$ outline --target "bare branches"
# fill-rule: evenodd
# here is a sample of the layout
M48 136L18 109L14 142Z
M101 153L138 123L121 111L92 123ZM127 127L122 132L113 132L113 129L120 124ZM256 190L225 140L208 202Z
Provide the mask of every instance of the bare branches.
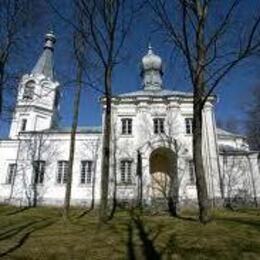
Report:
M209 86L208 90L206 96L205 94L204 103L205 103L207 99L213 92L217 87L222 80L237 64L260 51L260 37L257 39L255 39L257 32L258 29L259 31L260 20L260 16L259 16L254 23L252 27L249 31L249 35L247 39L245 39L245 48L243 49L238 50L238 51L235 57L230 61L225 63L220 67L216 69L213 73L214 76L209 77L206 82L208 82ZM214 80L213 81L210 79L214 78Z
M183 4L182 7L183 12L182 15L182 32L184 40L185 51L186 55L185 55L189 69L190 75L192 82L194 79L194 70L193 65L190 48L188 39L187 28L187 9L186 4Z
M241 0L234 0L231 5L228 9L228 10L224 18L223 18L221 23L212 35L208 41L208 42L206 45L206 51L210 49L212 46L213 45L215 46L219 38L222 37L224 32L227 28L231 19L233 12L235 11L239 4Z
M178 50L182 53L187 65L193 87L196 83L199 77L203 74L205 89L205 102L208 96L212 94L224 77L238 64L243 60L248 58L260 51L260 39L259 35L260 19L260 15L257 16L251 27L247 25L247 36L242 39L240 47L229 45L220 45L229 35L233 24L237 18L236 12L240 6L241 0L233 0L230 5L225 4L223 7L225 14L219 23L212 18L216 10L215 1L191 1L185 0L171 1L161 0L157 1L149 0L149 4L157 19L159 25L163 30L168 38ZM173 12L172 7L176 10L179 5L182 12ZM205 34L202 41L201 33ZM241 37L238 31L237 36ZM180 16L173 19L176 16Z
M254 150L259 151L260 149L260 84L256 84L250 92L250 98L247 104L246 103L245 111L247 116L246 117L245 125L247 136L248 141L251 149Z
M59 17L71 26L81 38L88 51L88 58L92 58L95 60L99 61L102 66L103 90L97 89L105 94L105 106L104 129L104 135L102 149L102 169L101 188L100 221L103 222L107 220L107 203L110 161L110 148L111 126L111 109L112 87L112 79L114 67L118 64L120 55L122 51L133 20L134 14L132 11L126 15L126 11L132 2L123 0L105 0L101 1L89 0L73 0L73 6L78 12L78 16L81 20L81 24L76 24L66 17L64 17L54 5L47 0L45 0ZM77 59L78 66L80 66L82 71L86 71L84 64L85 62L80 53L75 52ZM77 83L80 84L84 81L80 78ZM90 77L88 72L86 74L90 82ZM66 199L68 205L69 193ZM74 46L76 50L79 49L79 46Z
M64 201L64 207L63 216L66 221L68 217L70 206L71 196L71 192L73 176L74 154L75 153L76 131L77 131L79 111L80 101L81 92L82 88L83 68L82 63L83 65L86 49L86 47L82 33L82 30L78 31L75 31L73 39L74 49L74 53L76 60L76 86L73 107L73 118L71 131L70 136L70 144L69 157L68 170L66 187L66 191ZM75 13L77 17L78 27L83 30L84 27L84 18L82 14L80 9L76 8Z
M205 223L208 219L208 207L206 181L203 164L202 147L202 113L204 105L208 98L214 91L222 80L226 77L235 66L255 53L260 51L260 37L259 32L260 26L260 15L258 15L252 26L247 28L247 37L243 38L239 47L231 44L223 44L228 37L231 37L232 25L236 18L235 14L241 1L239 0L233 0L230 5L224 4L220 1L220 6L226 11L224 16L218 24L214 18L217 10L217 1L207 0L178 0L174 1L162 0L148 0L149 4L157 19L160 27L172 44L181 53L183 58L186 63L189 73L194 95L193 114L193 152L196 176L196 181L200 211L200 220ZM181 7L181 13L177 8ZM241 37L237 32L238 38Z
M28 19L29 1L27 0L20 0L16 1L12 0L3 0L0 4L0 11L1 9L0 18L0 22L1 26L0 31L0 115L1 115L5 106L4 93L6 82L8 79L8 74L6 73L6 69L11 56L14 54L14 47L17 47L21 41L20 42L19 33L25 28L25 23Z
M168 9L166 5L167 1L160 0L156 1L150 0L148 2L150 7L153 11L158 19L158 22L160 26L164 28L165 32L169 39L170 40L176 45L176 47L180 49L182 53L186 56L187 55L184 44L183 39L183 35L179 32L177 27L172 21L169 14L168 13Z

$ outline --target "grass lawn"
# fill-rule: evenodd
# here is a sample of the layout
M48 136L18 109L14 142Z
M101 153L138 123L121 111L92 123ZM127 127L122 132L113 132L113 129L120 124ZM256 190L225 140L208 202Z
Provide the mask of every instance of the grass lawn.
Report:
M174 219L168 216L132 216L126 211L117 213L114 219L102 227L98 227L95 212L91 212L79 218L83 210L74 208L71 212L70 221L64 223L61 217L61 209L43 207L28 209L22 211L18 208L7 206L0 206L0 256L4 259L109 259L216 259L260 259L260 210L220 211L214 212L214 220L206 225L199 224L196 220L195 214L191 212L184 212L181 219Z

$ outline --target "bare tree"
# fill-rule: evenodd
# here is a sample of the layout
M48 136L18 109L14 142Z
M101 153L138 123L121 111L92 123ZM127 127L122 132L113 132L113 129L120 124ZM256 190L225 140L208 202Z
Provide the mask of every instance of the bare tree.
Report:
M250 157L247 152L235 151L221 151L222 164L223 182L222 182L224 193L225 207L232 209L236 206L248 206L253 205L257 208L257 200L256 181L253 172Z
M246 122L246 130L249 143L251 149L254 150L260 150L260 84L255 86L252 92L250 102L246 110L247 115Z
M85 48L85 43L83 39L82 32L76 30L74 36L74 52L76 60L77 65L76 66L77 69L75 94L74 98L73 111L73 118L71 131L70 136L70 146L69 153L68 170L65 195L64 202L64 208L63 215L64 219L67 219L69 212L71 197L72 180L73 174L73 168L75 148L76 131L77 131L79 111L80 101L80 97L82 88L83 68L84 64ZM82 14L80 10L78 10L78 6L76 6L76 16L78 20L78 28L82 28L84 25Z
M254 175L252 164L252 163L249 156L247 154L247 160L249 169L249 173L251 182L253 197L254 204L256 208L258 207L257 194L256 183L256 179Z
M134 18L143 5L140 1L112 0L104 0L100 1L90 0L73 0L73 4L80 10L80 16L83 21L84 19L84 27L82 28L75 24L72 19L66 17L55 7L51 1L45 0L51 8L60 18L66 22L81 34L88 49L92 53L89 57L93 58L95 66L98 65L101 69L103 89L101 92L104 93L104 103L105 110L103 123L104 127L103 131L101 173L102 171L101 186L101 195L99 215L100 222L104 222L107 220L108 192L110 164L110 161L111 115L112 80L115 67L122 59L122 51L131 26ZM97 69L95 69L95 74L97 73Z
M101 196L99 212L99 218L101 222L105 222L107 219L108 195L109 176L110 166L110 152L111 146L110 142L111 136L111 108L112 86L112 81L114 69L120 60L120 55L134 17L133 1L106 0L100 1L90 0L79 0L75 2L81 9L82 14L90 33L87 37L83 37L86 43L94 53L95 59L97 59L101 65L105 97L105 109L103 125L104 126L103 133L102 153L101 172Z
M16 81L17 77L12 76L12 69L11 62L14 57L18 57L17 56L19 52L21 55L21 51L25 38L23 34L30 24L30 29L37 24L32 14L36 10L32 11L37 4L38 8L40 5L35 2L27 0L2 0L0 3L0 25L1 23L0 32L0 116L2 116L4 112L11 112L7 102L8 100L4 98L7 94L15 94L14 84L16 87L17 83Z
M111 220L113 218L117 208L117 192L118 176L117 167L118 167L117 163L118 157L117 159L118 147L118 142L116 134L116 129L117 127L116 122L114 122L111 129L112 131L112 136L111 140L112 146L111 148L112 152L112 164L113 182L112 201L112 206L111 211L109 215L109 220Z
M238 11L243 1L238 0L226 1L192 0L178 0L174 1L160 0L148 0L150 6L154 12L158 24L165 34L169 43L173 45L180 53L185 63L193 89L194 96L193 111L193 150L198 198L199 210L199 218L201 222L205 223L209 221L210 217L210 213L205 173L203 163L202 140L202 114L204 105L208 98L235 66L259 51L260 47L259 33L260 15L257 13L249 15L250 20L243 22L243 27L238 22L241 15ZM220 9L222 14L219 19L217 14Z
M27 202L28 207L35 207L44 199L44 195L47 191L49 185L43 185L48 182L53 175L46 174L46 170L52 163L51 158L58 155L56 147L49 137L45 132L41 132L33 131L19 136L19 143L15 162L16 168L13 176L11 176L10 183L10 194L8 200L9 201L20 199L22 202L23 198L23 195L25 195Z

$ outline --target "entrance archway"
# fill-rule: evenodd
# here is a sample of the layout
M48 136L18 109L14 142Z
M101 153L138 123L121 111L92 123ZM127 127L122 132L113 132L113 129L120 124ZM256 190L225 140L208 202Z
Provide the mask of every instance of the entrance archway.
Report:
M151 194L153 199L167 199L168 197L169 192L169 188L172 183L171 178L177 178L177 170L176 155L171 149L163 147L161 147L156 149L151 153L149 160L151 180L151 188L152 194Z

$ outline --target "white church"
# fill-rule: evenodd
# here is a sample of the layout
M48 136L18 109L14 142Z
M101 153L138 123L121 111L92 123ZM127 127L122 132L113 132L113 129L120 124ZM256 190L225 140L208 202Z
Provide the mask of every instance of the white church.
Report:
M169 90L164 87L163 80L162 61L149 46L147 54L141 60L141 70L142 90L116 95L112 99L112 125L110 187L110 198L115 195L118 201L127 202L134 202L141 198L144 204L150 205L155 201L162 201L166 200L169 181L168 175L172 168L173 157L177 158L177 172L179 187L179 203L186 203L196 201L197 196L193 163L192 144L192 131L193 97L192 93ZM0 140L0 203L9 203L19 205L62 205L64 200L69 155L70 135L70 128L60 128L55 124L58 107L59 83L54 79L53 64L53 56L55 37L52 33L47 33L43 51L32 71L22 77L19 86L18 95L8 138ZM217 128L215 118L215 110L216 96L210 96L204 107L203 116L203 153L208 193L213 204L221 200L236 199L246 199L252 201L260 200L260 191L259 152L250 151L245 137ZM101 193L101 152L103 126L98 127L78 127L76 135L75 157L74 161L71 204L86 206L91 204L98 205Z

